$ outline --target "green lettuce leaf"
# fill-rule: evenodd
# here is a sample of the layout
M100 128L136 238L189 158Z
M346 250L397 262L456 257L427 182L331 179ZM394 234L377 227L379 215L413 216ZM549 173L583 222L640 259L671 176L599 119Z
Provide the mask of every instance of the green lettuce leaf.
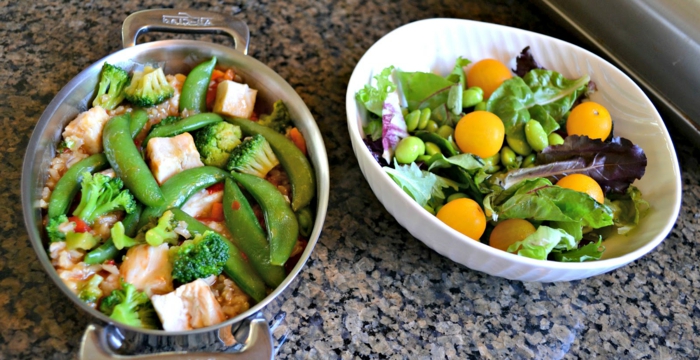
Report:
M461 84L463 89L466 88L466 75L463 68L467 66L472 62L459 56L456 61L453 69L451 73L447 76L447 80L452 82Z
M371 141L376 141L382 138L383 127L382 120L376 119L370 121L367 125L362 128L364 132L366 137L370 137Z
M564 231L546 226L539 226L535 232L521 241L516 242L510 245L507 251L513 253L517 253L518 255L541 260L546 260L550 252L555 249L560 250L569 250L577 248L577 243L573 237Z
M376 80L376 88L366 83L365 87L356 93L356 100L365 106L367 110L379 116L382 116L382 110L387 94L394 91L396 85L391 81L390 77L394 68L393 66L390 66L374 77Z
M562 252L558 251L552 251L552 259L561 262L581 262L600 259L606 248L602 245L602 239L600 239L596 242L592 242L577 249Z
M441 152L432 156L427 162L430 164L428 170L431 171L438 168L446 168L454 165L469 171L477 170L483 168L484 162L478 157L471 154L465 153L460 154L449 157L445 157Z
M634 186L630 185L624 195L610 194L609 198L606 198L606 204L613 210L613 221L617 229L618 234L627 234L639 224L639 219L644 216L650 207L649 203L642 198L641 191Z
M388 167L384 167L385 171L392 179L398 185L421 206L425 206L433 196L441 199L445 198L442 188L451 187L458 191L459 185L451 180L439 176L427 171L423 171L414 163L404 165L400 165L395 161L394 168Z
M408 106L408 110L411 111L427 107L432 110L440 105L444 105L447 101L450 89L455 83L441 76L432 73L418 72L407 72L397 71L397 78L400 85L401 91L404 96Z

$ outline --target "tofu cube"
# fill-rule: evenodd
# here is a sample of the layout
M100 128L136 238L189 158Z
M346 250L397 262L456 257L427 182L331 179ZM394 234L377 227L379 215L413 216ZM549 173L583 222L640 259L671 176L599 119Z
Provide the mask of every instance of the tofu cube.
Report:
M257 90L249 88L248 84L243 84L228 80L225 80L218 84L216 98L213 110L216 113L227 116L238 117L247 119L251 117L256 100Z
M164 330L169 331L182 331L200 328L220 323L226 319L221 307L210 287L204 279L197 279L197 280L179 287L174 291L165 295L155 295L151 297L152 303L161 320Z
M86 153L91 155L103 152L102 139L102 133L106 122L111 118L103 108L96 106L80 114L72 121L67 125L63 133L64 140L68 143L70 148L75 151L80 148Z
M184 170L197 167L204 166L194 143L193 137L188 133L184 133L173 137L165 138L153 138L149 140L146 150L150 168L160 186L172 176Z

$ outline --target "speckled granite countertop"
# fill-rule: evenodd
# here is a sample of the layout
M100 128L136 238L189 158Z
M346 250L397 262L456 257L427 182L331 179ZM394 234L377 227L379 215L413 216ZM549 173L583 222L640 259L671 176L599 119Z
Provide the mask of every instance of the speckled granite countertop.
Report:
M122 19L136 10L163 7L197 8L235 14L247 22L251 30L250 55L262 61L288 80L309 106L325 138L331 169L331 196L325 228L310 261L300 275L300 285L281 307L287 314L284 330L290 333L277 354L282 358L585 358L645 359L698 358L700 343L700 273L696 232L700 229L700 172L697 159L700 152L680 136L674 136L682 168L684 197L680 216L668 239L648 255L626 267L598 277L567 283L545 284L510 281L478 273L440 257L402 229L376 200L355 162L345 124L345 87L358 58L380 37L400 25L423 18L450 17L493 22L543 33L577 43L576 39L555 24L533 4L512 0L408 1L331 1L327 0L162 2L129 0L117 6L112 1L0 1L0 143L0 326L0 358L30 358L53 359L74 358L88 320L57 290L36 261L22 223L19 184L24 151L36 121L55 94L83 68L121 47L120 31Z

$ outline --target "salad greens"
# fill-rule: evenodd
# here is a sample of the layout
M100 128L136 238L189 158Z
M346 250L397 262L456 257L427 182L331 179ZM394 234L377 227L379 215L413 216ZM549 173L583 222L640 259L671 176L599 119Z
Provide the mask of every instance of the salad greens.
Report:
M568 115L572 108L590 95L596 87L587 74L576 79L569 79L560 73L539 66L527 46L517 57L514 76L504 81L490 96L475 107L467 107L466 92L476 88L468 88L467 66L472 62L462 56L456 59L453 70L445 76L427 72L409 72L389 66L374 77L374 85L368 84L356 94L356 99L368 112L368 124L363 128L367 147L393 181L420 205L434 215L449 200L468 196L482 208L490 229L507 219L525 219L537 229L519 241L513 241L506 251L535 259L568 262L599 260L605 249L602 234L617 233L626 234L636 227L649 207L639 190L631 184L644 175L647 159L642 149L627 139L610 135L606 140L594 140L587 136L567 135L565 130ZM487 159L461 151L454 140L456 124L466 115L478 109L493 113L502 121L508 143L527 143L525 125L532 120L539 122L545 134L560 139L555 145L549 145L525 159L530 150L517 154L504 144L501 152ZM557 186L557 180L572 174L582 174L594 180L604 192L605 201L594 199L590 193ZM417 137L426 144L425 153L418 154L415 162L400 164L392 154L403 138ZM428 111L430 117L429 124L407 126L405 118L417 119L415 112Z

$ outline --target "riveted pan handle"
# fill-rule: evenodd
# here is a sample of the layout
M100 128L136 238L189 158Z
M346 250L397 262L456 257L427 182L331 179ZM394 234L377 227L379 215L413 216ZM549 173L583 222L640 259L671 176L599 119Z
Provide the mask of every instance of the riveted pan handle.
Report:
M222 34L230 36L234 41L236 50L247 54L249 37L249 28L244 22L229 15L188 9L151 9L133 13L126 18L122 27L122 39L124 48L135 46L138 36L145 33L154 31L161 32Z
M113 326L104 327L92 324L88 326L83 336L79 357L80 360L173 360L196 359L227 360L260 359L273 359L274 351L270 329L262 314L245 320L248 326L242 326L237 330L235 335L231 333L231 327L226 327L219 329L219 339L226 346L235 345L237 338L243 338L243 345L237 353L208 352L197 352L177 351L131 356L115 354L112 350L114 343L112 339L115 335L110 333L115 330Z

